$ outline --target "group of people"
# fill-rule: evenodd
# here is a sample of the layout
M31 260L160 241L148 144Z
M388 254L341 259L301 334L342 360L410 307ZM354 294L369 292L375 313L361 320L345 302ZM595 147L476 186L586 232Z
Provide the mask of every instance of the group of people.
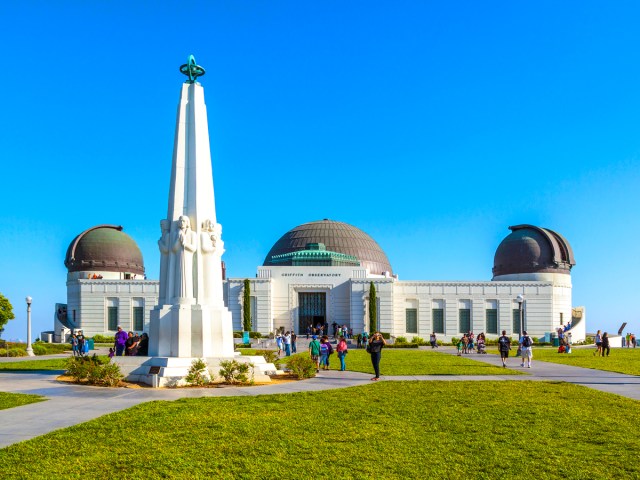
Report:
M278 350L278 355L280 355L284 352L286 356L290 356L293 353L297 353L297 337L295 333L287 331L283 334L278 332L275 337Z
M636 335L633 333L627 333L625 337L626 345L627 348L636 348L637 341L636 340Z
M81 330L76 333L72 334L69 341L72 347L72 353L74 357L82 357L87 355L89 351L89 345Z
M124 331L120 325L118 325L114 341L114 347L109 349L109 357L118 356L148 356L148 344L149 338L147 334L143 333L140 335L131 331L128 332Z
M486 344L486 340L484 332L481 333L476 337L473 332L467 332L461 337L456 346L457 346L458 356L475 352L478 354L486 354L485 346ZM437 347L437 343L435 339L435 334L433 333L431 342L432 348Z
M601 334L601 330L598 330L595 336L594 340L596 347L596 352L594 352L594 356L605 356L605 352L607 357L608 357L610 353L610 348L609 337L607 331Z
M322 367L323 370L329 370L331 356L335 351L327 335L323 335L319 339L317 335L313 335L309 347L309 354L316 367L318 373ZM380 367L381 353L382 349L387 343L380 332L376 332L369 338L367 332L363 335L358 335L358 339L359 345L362 345L362 339L367 338L365 343L367 351L371 355L371 360L375 375L371 380L376 382L380 377ZM336 350L340 364L340 371L346 371L346 357L348 353L348 346L345 335L341 335L337 341Z
M533 345L533 339L528 335L527 331L523 331L523 334L520 336L518 344L518 354L521 358L521 367L531 368L532 357L533 355L532 349ZM498 347L500 354L503 367L507 367L506 363L511 349L511 339L506 335L506 331L504 329L498 340Z

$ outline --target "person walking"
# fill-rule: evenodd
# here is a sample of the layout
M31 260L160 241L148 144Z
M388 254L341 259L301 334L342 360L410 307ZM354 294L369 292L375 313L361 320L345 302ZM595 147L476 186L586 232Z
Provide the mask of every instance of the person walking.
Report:
M348 352L348 346L344 336L340 336L339 341L336 348L340 362L340 371L345 371L346 367L345 358Z
M531 368L532 352L532 348L533 342L531 338L525 330L521 339L521 345L520 343L522 361L521 366L525 368L525 362L527 368Z
M431 332L433 333L430 336L430 341L431 347L432 349L437 348L438 348L437 339L435 332Z
M324 335L321 339L320 346L320 364L324 370L329 370L330 366L330 356L333 352L332 344L331 346L328 336Z
M86 340L83 334L82 330L79 330L76 337L78 342L78 352L80 357L86 356L85 355L85 346ZM88 349L87 352L88 354Z
M504 368L506 368L506 361L509 355L509 351L511 350L511 342L510 338L506 336L506 331L503 329L501 338L499 336L498 345L502 362Z
M288 330L285 334L283 339L284 343L285 356L291 356L291 335L289 331Z
M378 381L380 377L380 370L381 352L383 347L386 346L386 342L380 332L375 332L369 341L368 344L367 350L371 357L371 361L374 369L375 375L371 380L374 381Z
M594 338L594 342L596 346L597 350L595 351L593 355L596 356L600 356L602 351L602 339L601 330L598 330Z
M605 352L606 350L606 355L608 358L610 351L609 337L607 332L604 332L602 336L601 355L601 356L605 357Z
M79 356L78 341L77 337L75 333L73 333L70 339L70 342L72 346L72 352L74 357L75 357Z
M293 354L297 353L297 335L293 332L291 332L291 349Z
M127 331L126 333L119 324L117 327L117 333L115 334L114 347L115 345L116 356L123 356L125 349L128 336Z
M318 340L316 335L313 335L310 343L309 344L309 353L312 360L316 366L316 371L319 372L319 368L320 354L321 346Z

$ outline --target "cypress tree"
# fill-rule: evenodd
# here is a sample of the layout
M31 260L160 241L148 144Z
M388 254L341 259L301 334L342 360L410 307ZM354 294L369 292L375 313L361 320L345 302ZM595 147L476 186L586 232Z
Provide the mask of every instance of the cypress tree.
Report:
M250 291L250 280L245 278L244 283L243 308L243 331L251 331L251 314Z
M378 317L377 312L377 301L376 290L375 286L373 282L370 283L369 302L369 328L371 334L375 333L378 329L377 320Z

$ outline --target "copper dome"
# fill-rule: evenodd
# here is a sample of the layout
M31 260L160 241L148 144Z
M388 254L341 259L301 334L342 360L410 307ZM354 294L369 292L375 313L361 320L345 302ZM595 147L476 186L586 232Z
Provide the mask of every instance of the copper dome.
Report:
M346 223L326 219L302 224L292 229L283 235L273 246L265 258L264 266L278 265L270 260L273 256L304 250L308 244L316 244L321 243L326 246L326 250L354 256L358 259L362 267L368 268L370 273L380 275L384 272L392 272L392 268L386 255L374 239L360 229Z
M122 231L123 226L107 225L100 225L91 228L76 236L68 247L64 263L69 272L84 271L100 271L123 272L144 275L144 265L141 251L134 240Z
M536 273L557 273L570 274L571 268L576 264L571 247L565 238L552 230L524 224L508 227L513 232L503 240L498 247L495 254L493 272L494 277L513 274Z

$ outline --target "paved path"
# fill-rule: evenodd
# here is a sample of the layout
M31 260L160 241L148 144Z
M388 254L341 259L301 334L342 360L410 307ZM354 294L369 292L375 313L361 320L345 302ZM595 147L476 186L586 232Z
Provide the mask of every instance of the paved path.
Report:
M109 413L116 412L144 402L156 400L172 400L189 397L245 396L327 390L369 384L372 375L354 372L323 371L315 378L300 382L293 382L251 387L231 387L200 389L142 389L126 388L114 389L66 384L55 381L60 371L42 372L0 372L0 391L7 392L39 394L48 397L46 401L0 411L0 448L62 428L82 423ZM523 369L528 375L463 376L447 375L384 376L383 381L417 380L426 381L564 381L640 400L640 377L543 362L534 362L532 369ZM501 361L497 355L480 355L470 354L466 358L499 366ZM518 359L512 357L509 361L510 368L521 369ZM453 349L440 348L441 353L455 354ZM384 355L381 369L384 375Z

